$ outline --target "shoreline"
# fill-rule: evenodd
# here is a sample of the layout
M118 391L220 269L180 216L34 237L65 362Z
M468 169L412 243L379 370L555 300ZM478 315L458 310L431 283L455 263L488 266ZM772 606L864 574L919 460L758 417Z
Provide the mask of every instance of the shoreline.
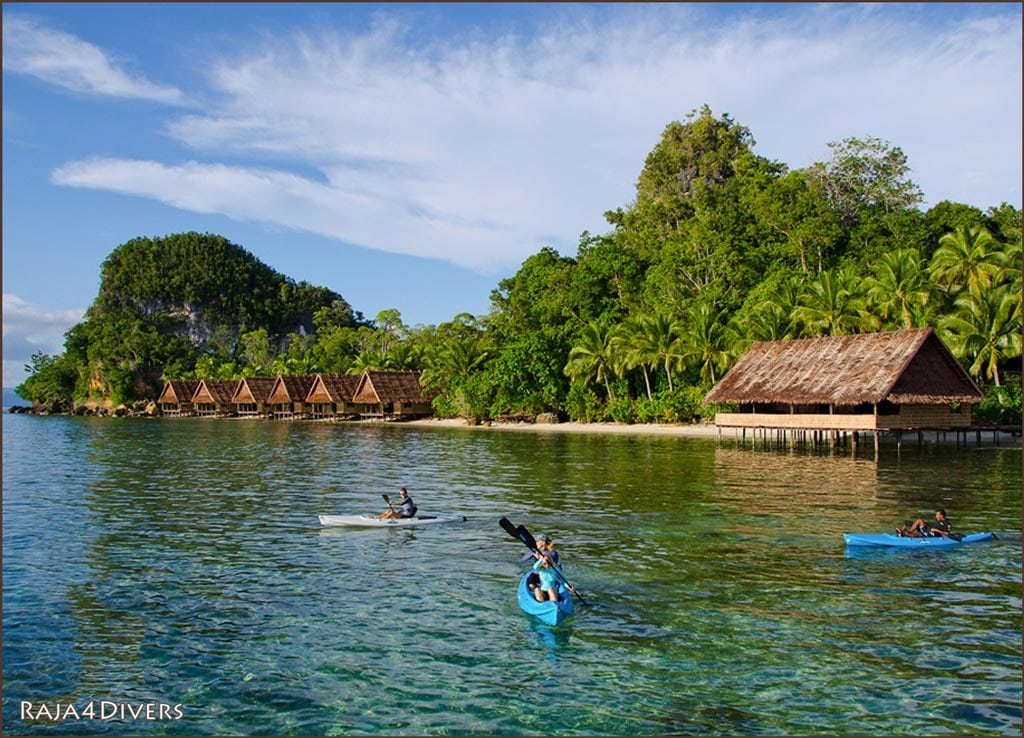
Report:
M516 431L548 433L602 434L665 436L718 438L718 428L712 423L703 423L688 425L662 424L624 424L608 422L582 423L578 422L546 423L513 422L470 425L462 418L447 419L429 418L400 421L401 425L414 427L453 428L474 431Z
M718 440L719 428L713 423L700 423L688 425L660 424L624 424L609 422L583 423L575 422L553 423L497 423L469 425L462 418L448 419L425 418L401 421L401 426L454 429L476 431L627 435L665 437L708 438ZM980 447L997 447L1022 448L1021 435L995 429L969 429L971 439L965 444L957 441L954 431L947 431L950 435L945 438L939 436L942 431L923 431L923 444L975 447L974 432L980 432ZM721 431L722 442L732 442L738 437L739 429L724 427ZM902 446L918 445L917 431L904 431ZM880 443L896 444L897 440L893 432L882 432L879 437ZM752 436L748 433L746 443L753 443ZM864 439L861 444L871 444L871 439Z
M651 437L706 438L731 443L740 439L740 429L729 427L720 429L712 422L688 424L624 424L612 422L583 423L574 421L554 423L485 421L471 426L464 418L439 418L427 417L383 423L379 420L347 420L339 422L347 425L366 426L392 425L396 426L482 432L486 431L586 435L609 435ZM921 442L917 437L918 431L904 430L902 440L897 439L895 431L880 431L880 444L914 446L918 445L953 446L968 448L979 447L1022 448L1022 433L992 428L971 428L958 430L969 435L966 441L958 439L956 430L947 430L945 439L940 436L944 431L923 430ZM136 411L123 413L107 412L86 413L98 417L142 417L150 419L188 419L196 416L166 416ZM319 423L334 423L339 421L327 418L320 419L296 418L280 420L284 422ZM24 414L44 416L48 415L73 416L81 413L55 412L36 413L30 408L20 408ZM245 416L207 418L207 420L250 421L267 419ZM754 442L754 436L748 433L744 445ZM12 412L11 408L4 407L3 414ZM871 444L870 438L866 438L860 443ZM757 446L766 442L762 438L757 440ZM868 436L871 431L861 431Z

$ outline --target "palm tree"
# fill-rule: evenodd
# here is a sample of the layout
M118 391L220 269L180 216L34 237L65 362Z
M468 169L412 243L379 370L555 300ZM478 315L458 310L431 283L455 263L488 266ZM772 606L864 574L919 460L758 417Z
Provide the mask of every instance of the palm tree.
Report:
M373 351L362 351L354 360L348 370L348 374L361 374L365 371L375 371L382 370L387 368L387 358L380 353Z
M489 355L487 350L483 349L479 340L471 338L452 339L429 352L430 356L423 374L423 382L432 386L448 387L466 380L480 368Z
M663 314L642 317L641 330L637 337L636 349L639 360L652 366L661 366L665 371L670 391L673 390L672 372L682 367L686 357L686 350L682 340L684 333L681 323Z
M794 323L794 316L800 294L799 279L789 279L779 284L774 292L753 308L742 311L734 317L736 334L743 337L743 342L749 343L755 341L778 341L792 338L798 334L798 328Z
M997 243L988 230L982 227L974 226L968 228L958 227L953 231L945 234L939 239L939 246L932 256L929 266L932 280L950 294L955 296L965 289L977 294L993 284L1002 266Z
M805 331L811 335L842 335L863 330L873 330L878 325L878 319L866 312L859 278L850 268L837 271L825 271L818 274L801 294L799 300L800 304L794 311L794 317L805 324Z
M386 356L386 363L390 369L413 370L420 369L424 362L425 356L425 352L422 345L414 344L408 341L400 341L393 344L389 352Z
M642 348L643 318L638 316L631 316L617 326L611 339L616 356L620 359L620 370L625 371L634 369L638 367L642 370L648 400L652 398L652 392L649 371L649 366Z
M930 294L925 272L922 266L920 254L916 249L900 249L883 255L875 265L874 276L867 279L867 296L880 315L891 322L895 327L908 328L923 325L925 309L929 301Z
M717 310L709 303L701 303L694 312L685 341L688 355L697 362L702 380L713 385L716 381L716 372L726 366L730 359L730 343L725 321L725 310Z
M592 321L584 326L580 333L578 341L569 352L569 359L564 370L566 375L572 378L594 379L604 384L608 399L612 397L609 380L610 376L617 375L617 363L615 359L615 346L612 341L613 331L602 322Z
M941 320L940 327L946 334L946 341L957 358L970 361L970 374L979 377L983 375L992 380L996 386L1000 386L999 363L1003 360L1021 356L1022 343L1021 295L1008 286L1004 285L976 295L969 290L956 299L956 312Z

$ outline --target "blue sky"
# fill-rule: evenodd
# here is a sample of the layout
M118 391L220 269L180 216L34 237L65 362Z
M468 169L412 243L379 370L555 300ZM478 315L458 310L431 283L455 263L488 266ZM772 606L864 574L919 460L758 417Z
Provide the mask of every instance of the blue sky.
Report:
M285 275L335 289L368 317L394 306L409 325L439 323L461 312L487 313L491 289L545 244L572 256L582 231L609 231L601 213L630 203L636 178L665 125L706 103L751 129L758 153L797 168L827 158L829 141L874 135L903 148L928 205L946 199L986 208L1005 201L1021 207L1021 7L1015 4L519 4L3 3L3 385L17 384L33 351L54 353L96 295L101 263L113 248L131 238L192 230L222 234Z

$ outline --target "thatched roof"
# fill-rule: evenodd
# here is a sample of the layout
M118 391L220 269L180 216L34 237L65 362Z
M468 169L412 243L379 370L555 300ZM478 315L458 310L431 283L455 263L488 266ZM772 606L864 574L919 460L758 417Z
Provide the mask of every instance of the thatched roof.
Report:
M307 403L351 403L359 383L360 377L356 375L340 374L318 374L306 398Z
M280 375L276 379L267 400L269 404L284 404L298 402L304 402L307 395L315 380L315 376L309 375Z
M165 385L157 401L159 403L179 403L190 402L199 384L199 380L169 380Z
M391 402L414 403L429 403L433 395L429 393L424 393L419 381L420 371L366 371L360 378L357 388L353 396L353 402L363 404L375 404Z
M887 401L898 404L944 404L952 402L977 403L984 396L930 327L891 332L755 343L705 397L705 403L745 403L854 405Z
M194 404L230 404L240 380L216 380L206 379L200 381L191 399Z
M232 401L237 404L257 404L266 403L274 386L276 380L272 377L247 377L240 381L233 397Z

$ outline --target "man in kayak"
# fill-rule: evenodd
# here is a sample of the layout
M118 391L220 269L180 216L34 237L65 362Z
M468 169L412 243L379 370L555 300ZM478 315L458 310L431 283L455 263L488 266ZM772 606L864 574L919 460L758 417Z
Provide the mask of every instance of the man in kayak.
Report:
M400 495L401 501L399 510L395 510L389 506L389 509L380 515L380 519L411 518L415 516L418 509L409 495L406 488L402 487L400 490Z
M940 508L935 512L935 523L929 527L921 517L912 523L908 522L907 527L901 528L896 531L898 536L905 537L949 536L951 532L951 523L948 519L944 509Z

